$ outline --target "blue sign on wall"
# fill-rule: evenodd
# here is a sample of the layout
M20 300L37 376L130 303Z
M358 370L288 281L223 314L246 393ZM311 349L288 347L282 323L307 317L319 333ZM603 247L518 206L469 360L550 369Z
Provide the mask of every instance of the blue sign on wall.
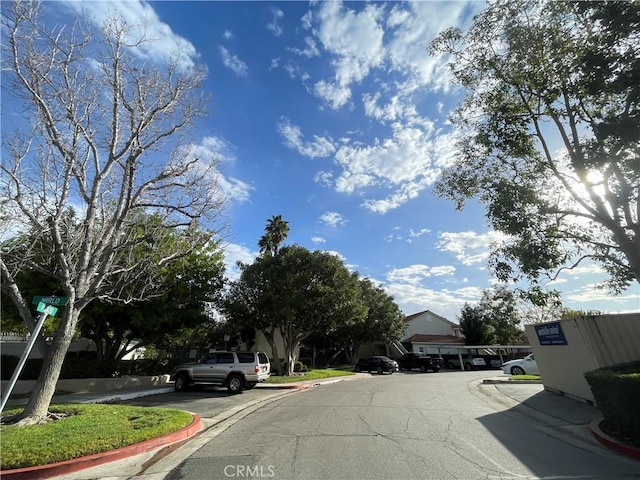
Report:
M538 338L540 345L568 345L561 326L559 322L555 322L542 325L536 325L535 328Z

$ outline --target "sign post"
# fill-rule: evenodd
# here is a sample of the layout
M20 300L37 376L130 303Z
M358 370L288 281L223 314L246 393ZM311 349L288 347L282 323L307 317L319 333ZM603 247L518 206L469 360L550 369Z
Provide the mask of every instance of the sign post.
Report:
M37 304L37 311L41 313L40 317L37 322L35 327L31 334L27 345L5 391L5 396L2 398L0 406L0 413L3 411L27 359L39 335L47 316L55 316L58 309L46 301L50 300L57 305L66 305L68 299L65 297L49 297L35 296L32 303Z

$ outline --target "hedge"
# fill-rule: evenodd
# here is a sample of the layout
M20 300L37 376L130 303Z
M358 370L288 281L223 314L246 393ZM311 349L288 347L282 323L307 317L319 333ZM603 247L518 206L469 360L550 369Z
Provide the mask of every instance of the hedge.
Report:
M640 361L627 363L598 369L585 373L585 378L589 384L595 400L602 413L604 420L603 427L605 431L620 439L627 440L635 446L640 447L640 417L638 407L638 400L640 396Z
M150 376L170 373L174 365L165 360L146 359L130 360L99 360L87 354L86 356L66 356L60 375L60 379L101 378L108 378L128 376ZM39 374L42 366L42 359L27 359L18 380L36 380ZM1 380L9 380L13 374L19 361L18 357L6 355L2 355L0 360Z

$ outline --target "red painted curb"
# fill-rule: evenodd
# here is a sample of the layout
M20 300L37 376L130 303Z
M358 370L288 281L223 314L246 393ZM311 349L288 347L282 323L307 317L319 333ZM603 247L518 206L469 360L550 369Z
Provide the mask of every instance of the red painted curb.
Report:
M601 443L607 447L629 457L640 460L640 448L623 443L603 432L600 428L600 424L603 420L603 418L596 418L590 422L590 428L595 438Z
M1 471L0 477L7 480L38 480L71 473L96 466L126 458L150 451L156 448L176 443L194 436L201 428L201 417L193 413L193 420L191 424L175 432L153 439L117 449L61 462L38 466Z

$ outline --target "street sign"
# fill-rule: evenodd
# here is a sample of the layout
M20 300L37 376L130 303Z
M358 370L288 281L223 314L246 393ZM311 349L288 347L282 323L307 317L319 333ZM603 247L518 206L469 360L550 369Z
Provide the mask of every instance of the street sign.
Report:
M562 329L560 322L554 322L534 326L537 334L540 345L567 345L567 341Z
M50 316L55 316L58 310L57 308L42 302L39 302L37 306L37 311L41 313L43 313Z
M46 296L34 296L32 300L32 304L36 305L41 302L47 304L47 305L64 306L68 303L68 297Z

